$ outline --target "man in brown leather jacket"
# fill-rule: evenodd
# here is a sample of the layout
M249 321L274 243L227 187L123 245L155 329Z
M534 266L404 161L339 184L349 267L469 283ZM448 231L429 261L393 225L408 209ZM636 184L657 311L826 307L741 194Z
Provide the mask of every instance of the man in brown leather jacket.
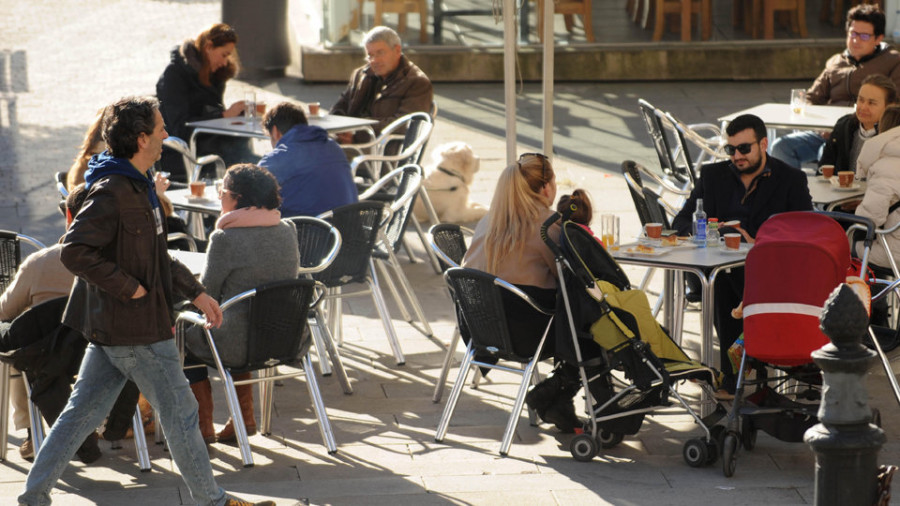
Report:
M133 380L160 415L173 458L196 503L207 505L248 504L227 496L214 479L206 448L198 426L198 407L183 372L173 336L173 302L187 298L206 315L209 327L221 325L222 311L187 268L167 254L166 227L149 169L159 159L166 134L157 99L150 97L128 97L106 107L102 123L103 137L109 149L91 159L85 178L88 197L64 238L61 258L65 266L77 276L63 319L65 324L81 332L89 342L73 392L66 407L50 431L26 480L26 491L18 498L20 504L37 505L50 504L49 494L81 441L102 422L126 381Z
M391 122L407 114L414 112L430 112L433 100L433 87L428 77L414 64L403 55L400 37L392 29L385 27L375 27L364 36L363 44L366 50L368 64L355 70L346 89L331 110L333 114L364 118L372 118L379 122L373 126L376 135ZM350 142L350 133L339 137L342 143Z

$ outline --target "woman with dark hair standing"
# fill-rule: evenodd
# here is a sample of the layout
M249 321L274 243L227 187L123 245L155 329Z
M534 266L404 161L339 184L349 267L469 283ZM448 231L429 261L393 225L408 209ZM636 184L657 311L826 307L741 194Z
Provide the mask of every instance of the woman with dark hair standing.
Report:
M278 209L281 203L277 181L266 169L250 164L241 164L228 168L219 195L223 211L209 239L206 264L201 275L201 282L212 297L222 302L233 296L269 282L296 278L299 270L299 252L296 229L290 221L282 221ZM246 359L246 333L249 303L243 302L237 306L229 309L221 327L213 333L218 351L225 366L243 364ZM185 371L198 402L201 433L207 443L235 441L235 436L231 419L221 432L215 435L212 422L213 403L207 368L194 368ZM192 357L208 365L215 364L204 336L198 329L191 329L186 338L186 347ZM241 385L236 388L243 419L249 436L257 431L253 410L252 385ZM234 376L234 380L249 379L251 372Z
M202 32L194 39L189 39L171 51L171 60L156 84L157 97L160 101L160 108L168 134L188 142L193 130L185 124L194 121L243 115L246 103L239 101L226 108L224 104L224 92L227 81L237 75L240 66L236 46L239 37L228 24L217 23ZM233 137L212 135L199 135L197 141L197 156L216 154L222 157L227 166L237 163L256 161L247 140ZM163 167L170 172L180 175L183 171L180 155L169 160L164 152Z

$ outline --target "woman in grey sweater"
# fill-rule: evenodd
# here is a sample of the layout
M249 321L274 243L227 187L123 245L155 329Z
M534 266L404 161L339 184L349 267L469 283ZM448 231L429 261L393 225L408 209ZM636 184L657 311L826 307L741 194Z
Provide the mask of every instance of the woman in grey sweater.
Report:
M265 169L249 163L231 166L226 173L219 195L222 206L222 213L209 240L206 265L201 276L201 281L209 294L221 303L233 296L266 283L298 277L299 253L296 230L292 222L282 221L278 208L281 202L277 180ZM221 327L212 333L224 366L239 367L246 361L249 300L227 310ZM231 419L220 433L215 434L212 422L213 405L207 368L185 370L199 404L200 428L206 442L233 442L235 437ZM186 349L198 361L214 367L214 362L204 335L196 328L186 336ZM243 418L248 435L256 433L256 423L253 412L252 385L241 385L236 387ZM248 379L252 373L234 375L234 380Z

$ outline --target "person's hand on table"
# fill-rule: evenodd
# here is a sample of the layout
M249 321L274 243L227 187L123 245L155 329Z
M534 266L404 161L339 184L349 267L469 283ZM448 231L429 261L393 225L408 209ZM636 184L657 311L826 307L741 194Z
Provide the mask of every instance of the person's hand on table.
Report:
M353 132L342 132L335 135L336 139L339 144L351 144L353 141Z
M244 114L246 107L245 101L239 101L234 103L227 109L223 113L223 118L236 117Z
M220 327L223 319L222 312L217 301L210 296L205 291L195 298L192 302L205 316L207 321L206 328Z

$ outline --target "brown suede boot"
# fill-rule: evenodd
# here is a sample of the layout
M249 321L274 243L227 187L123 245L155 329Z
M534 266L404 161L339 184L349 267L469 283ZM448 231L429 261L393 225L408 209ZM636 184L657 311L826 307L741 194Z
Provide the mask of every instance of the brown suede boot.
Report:
M198 411L199 427L205 443L208 445L217 441L212 419L213 411L213 401L210 382L208 378L199 382L191 384L190 386L199 406Z
M247 435L250 436L256 434L257 428L254 412L253 393L252 394L253 384L239 385L235 387ZM216 434L218 442L227 443L235 442L236 438L233 423L230 417L227 424L220 432ZM232 376L234 381L250 379L252 374L250 372Z

